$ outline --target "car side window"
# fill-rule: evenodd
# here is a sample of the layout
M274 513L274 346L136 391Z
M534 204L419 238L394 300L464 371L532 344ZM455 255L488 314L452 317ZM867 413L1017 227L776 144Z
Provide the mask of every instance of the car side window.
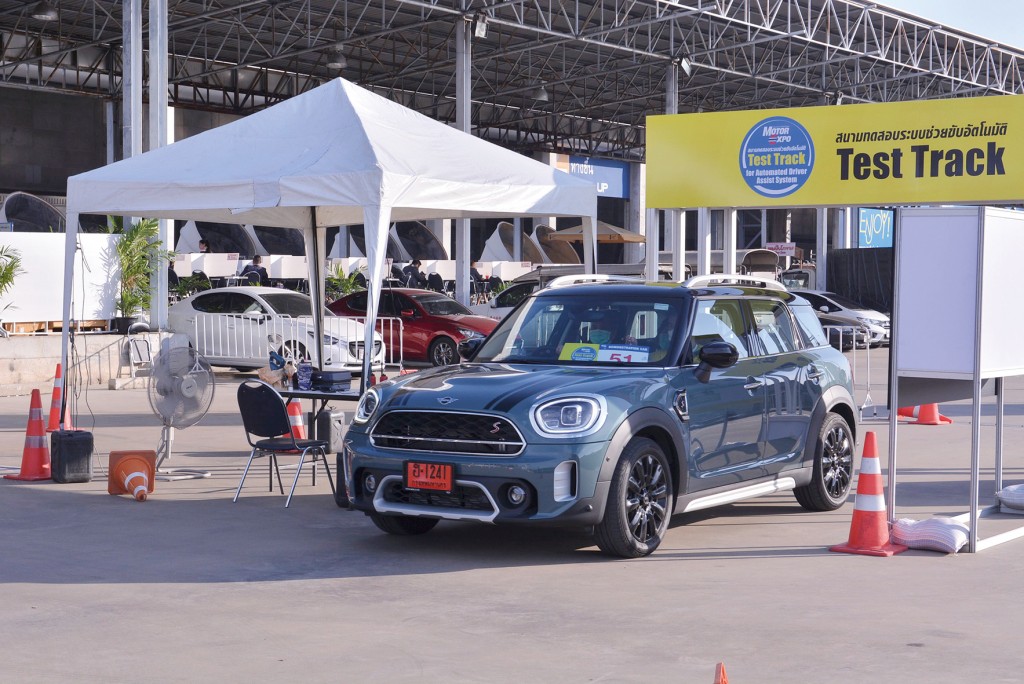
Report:
M745 325L739 300L717 299L715 300L702 300L697 303L693 330L691 334L691 349L692 359L696 362L703 346L712 342L724 341L731 344L736 348L739 358L745 358L751 355L745 334Z
M806 346L811 347L816 347L828 345L828 339L822 327L821 321L810 306L801 304L790 306L790 310L793 314L796 320L798 328L803 334L806 341Z
M231 296L225 313L237 314L241 314L253 312L262 313L263 309L259 303L252 297L247 294L236 293Z
M365 312L367 308L367 294L365 291L352 295L347 301L347 306L354 311L358 311Z
M192 302L192 306L196 311L204 313L230 313L230 295L226 293L210 293L195 297Z
M792 319L787 308L782 302L775 300L761 300L755 299L749 301L754 323L756 335L765 353L769 355L785 353L794 351L799 347L794 329Z
M497 298L497 307L511 307L515 306L529 295L535 289L536 283L522 283L508 288L499 294Z

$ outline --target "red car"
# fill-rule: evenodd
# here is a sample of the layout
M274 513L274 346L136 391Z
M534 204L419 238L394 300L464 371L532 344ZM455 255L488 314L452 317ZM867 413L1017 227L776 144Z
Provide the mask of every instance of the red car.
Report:
M401 358L408 361L424 361L436 366L451 364L460 361L456 345L463 340L487 336L499 322L489 317L475 315L463 305L448 296L434 291L406 288L387 288L382 293L378 316L377 328L384 339L391 362L396 362ZM367 290L350 294L328 305L328 309L341 316L365 317L367 305Z

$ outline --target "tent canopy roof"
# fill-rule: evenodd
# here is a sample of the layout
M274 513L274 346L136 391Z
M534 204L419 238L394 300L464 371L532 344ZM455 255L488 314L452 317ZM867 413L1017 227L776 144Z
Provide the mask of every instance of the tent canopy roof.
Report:
M362 224L364 206L389 207L391 220L512 216L593 216L596 212L596 186L532 159L463 133L338 77L320 87L239 120L155 150L68 178L68 204L79 213L111 213L288 227L307 227L314 213L316 226Z

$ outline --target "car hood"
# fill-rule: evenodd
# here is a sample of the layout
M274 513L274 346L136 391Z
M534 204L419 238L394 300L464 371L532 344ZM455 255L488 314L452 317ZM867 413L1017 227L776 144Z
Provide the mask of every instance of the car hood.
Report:
M383 409L405 409L516 413L516 407L524 409L547 399L576 394L600 395L610 402L621 403L625 411L644 401L652 386L664 386L664 370L656 368L619 369L611 373L607 367L582 368L552 365L486 364L465 363L457 366L448 366L416 372L379 386ZM621 373L630 373L629 381L625 383ZM500 394L494 391L500 385Z
M487 316L475 315L463 315L447 316L446 318L461 327L466 327L480 332L484 334L488 334L498 325L496 320Z

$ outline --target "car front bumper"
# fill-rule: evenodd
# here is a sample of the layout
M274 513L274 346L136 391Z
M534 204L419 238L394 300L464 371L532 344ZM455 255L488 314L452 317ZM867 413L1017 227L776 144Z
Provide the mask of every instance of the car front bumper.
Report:
M422 516L454 520L471 520L493 523L551 523L579 526L597 525L603 516L609 483L597 481L607 443L528 445L523 453L515 457L484 457L456 454L376 449L363 434L347 436L344 450L338 457L339 472L344 472L352 508L369 513ZM455 485L452 492L405 489L401 472L406 461L453 464ZM515 486L526 492L526 499L515 504L509 494Z

